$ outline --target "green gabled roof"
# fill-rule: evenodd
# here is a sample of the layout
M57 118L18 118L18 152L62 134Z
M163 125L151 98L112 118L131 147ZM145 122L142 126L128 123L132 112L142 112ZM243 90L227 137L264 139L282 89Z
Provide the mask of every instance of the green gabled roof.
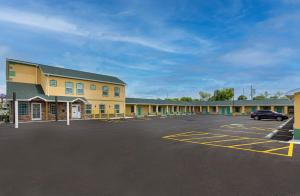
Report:
M162 100L152 99L132 98L126 98L126 104L141 104L147 105L151 104L164 105L172 105L193 106L231 106L233 105L233 101L200 101L186 102L176 101ZM268 99L264 100L235 100L234 103L235 106L293 106L293 101L292 101L288 99Z
M118 78L113 76L99 74L88 72L75 70L58 67L40 64L23 61L16 60L12 59L7 59L7 62L15 63L19 63L25 65L41 67L39 68L45 73L43 74L49 75L63 77L78 79L93 81L111 83L115 84L126 85L127 84Z
M19 100L29 100L36 97L39 98L43 99L47 101L55 101L55 96L49 96L45 95L45 94L41 86L41 85L32 84L24 83L11 82L7 82L7 99L10 100L13 98L13 92L16 92L16 98ZM83 97L60 96L59 96L56 97L58 97L58 101L63 102L71 101L69 102L71 102L77 99L80 99L86 102L86 99Z

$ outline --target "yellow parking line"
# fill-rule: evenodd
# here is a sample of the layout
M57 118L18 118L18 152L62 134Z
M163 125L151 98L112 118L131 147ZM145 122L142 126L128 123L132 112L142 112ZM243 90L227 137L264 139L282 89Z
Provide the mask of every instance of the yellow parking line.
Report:
M247 138L241 137L236 139L222 140L212 141L200 143L202 144L206 144L213 143L222 142L233 141L244 140L253 139L257 139L255 138Z
M212 146L226 148L241 150L246 151L261 153L274 155L290 157L292 156L288 154L283 154L279 153L271 152L264 151L251 149L235 147L231 146L225 146L216 144L206 143L197 142L189 141L183 141L179 139L173 138L166 138L168 139L178 141L190 143L196 144L200 144L210 146Z
M251 145L257 144L264 143L277 142L275 141L265 141L267 140L263 141L257 142L242 144L232 145L232 147L242 146Z
M216 136L206 137L194 138L182 139L182 141L186 141L196 139L204 139L215 138L226 137L229 135L218 135Z
M290 143L288 152L288 156L292 157L293 155L293 151L294 143Z
M218 131L233 132L237 132L250 134L265 135L265 133L260 133L252 132L242 131L234 130L230 130L216 129L212 129L212 131Z
M203 135L207 135L211 133L194 133L192 134L179 135L171 136L173 135L169 136L167 137L183 137L194 136ZM211 135L213 135L212 133Z
M191 132L186 132L175 134L165 136L162 138L174 137L186 134L192 133L196 133L196 131L189 131Z
M284 146L286 147L275 148L263 151L266 152L270 152L279 150L289 148L289 146Z

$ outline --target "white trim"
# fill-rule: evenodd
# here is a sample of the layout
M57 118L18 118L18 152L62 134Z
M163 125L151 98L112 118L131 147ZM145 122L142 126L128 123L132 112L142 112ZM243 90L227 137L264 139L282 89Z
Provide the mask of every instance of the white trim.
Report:
M38 103L34 102L32 103L31 104L31 120L35 121L36 120L42 120L42 107L41 103ZM33 118L33 105L36 104L37 106L37 103L40 107L40 118Z
M70 102L76 102L74 101L80 100L85 103L89 103L88 102L81 98L76 98Z
M66 76L57 74L45 73L44 73L45 75L52 76L67 78L76 79L90 81L105 83L111 84L115 84L119 85L126 86L126 83L123 84L123 83L110 82L106 81L96 80L84 78L76 77ZM75 71L79 71L77 70L72 70ZM111 76L109 77L113 77L115 76ZM87 72L90 73L92 72ZM108 76L110 75L105 75Z
M37 98L41 99L45 101L47 101L47 100L39 96L34 96L36 97L33 97L29 99L28 100L28 101L32 101L32 100Z

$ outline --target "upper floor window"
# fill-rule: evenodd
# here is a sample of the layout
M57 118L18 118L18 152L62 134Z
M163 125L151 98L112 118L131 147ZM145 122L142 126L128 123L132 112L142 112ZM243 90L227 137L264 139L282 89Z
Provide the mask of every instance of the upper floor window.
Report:
M55 87L57 87L57 81L55 80L50 80L50 86Z
M66 82L65 85L65 93L68 94L73 94L73 82Z
M83 95L84 93L84 84L82 83L77 83L76 86L77 94L79 95Z
M15 77L16 76L16 72L13 70L9 70L9 77L12 78L10 77Z
M90 86L90 90L96 90L96 85L92 84Z
M109 94L109 87L107 86L103 86L102 89L102 95L104 96L108 96Z
M120 88L118 87L114 87L114 95L115 97L119 97L120 95Z

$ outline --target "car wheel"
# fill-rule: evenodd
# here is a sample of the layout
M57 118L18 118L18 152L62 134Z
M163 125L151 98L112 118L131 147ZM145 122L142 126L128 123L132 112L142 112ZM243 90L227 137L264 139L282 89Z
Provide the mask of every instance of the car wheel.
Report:
M255 120L259 120L259 117L257 116L254 117Z
M281 117L277 117L277 119L276 117L277 121L282 121L284 119Z

